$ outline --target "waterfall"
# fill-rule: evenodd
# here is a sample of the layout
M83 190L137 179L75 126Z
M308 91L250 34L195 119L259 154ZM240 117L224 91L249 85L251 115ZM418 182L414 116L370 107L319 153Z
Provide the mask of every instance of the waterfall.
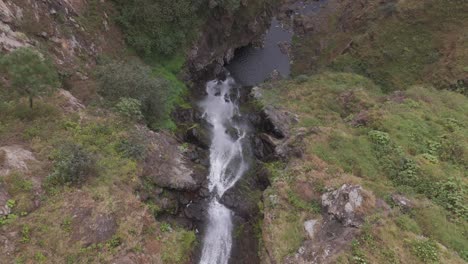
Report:
M211 194L208 210L208 224L203 242L203 246L200 264L227 264L230 256L232 244L232 211L219 202L224 193L232 187L242 176L247 169L248 165L244 156L243 142L247 131L235 121L240 115L238 106L239 92L236 88L236 83L231 77L223 81L215 80L208 82L206 86L207 96L200 104L204 112L204 117L212 126L213 136L210 149L210 160L209 187ZM235 133L228 133L231 131Z

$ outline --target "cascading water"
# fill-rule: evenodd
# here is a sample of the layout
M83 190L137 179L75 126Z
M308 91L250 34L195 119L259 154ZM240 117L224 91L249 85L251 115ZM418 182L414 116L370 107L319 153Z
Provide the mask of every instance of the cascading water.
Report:
M245 160L245 152L243 147L246 131L237 121L236 117L240 117L239 109L237 103L239 95L235 82L232 78L228 78L224 81L216 80L208 82L206 86L207 96L201 103L201 106L204 110L204 117L212 126L213 137L210 149L210 162L209 189L212 195L211 196L208 209L208 224L204 239L200 264L227 264L230 256L232 244L232 211L219 202L224 193L233 186L242 177L248 166ZM234 131L235 137L227 131Z

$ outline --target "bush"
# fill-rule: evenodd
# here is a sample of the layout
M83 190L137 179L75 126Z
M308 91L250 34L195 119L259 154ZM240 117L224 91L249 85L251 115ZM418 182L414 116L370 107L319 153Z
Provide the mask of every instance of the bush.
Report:
M116 149L123 157L132 159L137 160L143 160L146 155L147 151L146 143L144 138L134 135L130 136L130 137L123 139L116 145Z
M64 145L58 152L55 159L53 172L48 177L48 182L54 185L79 184L83 183L87 178L95 173L95 164L94 157L79 145L71 143Z
M141 111L142 106L140 101L136 99L130 98L121 98L119 102L116 104L115 109L118 113L127 118L137 120L137 121L143 119L143 115Z
M150 68L134 61L129 63L121 62L112 62L99 67L97 73L97 78L100 84L98 92L113 104L118 105L126 110L137 111L135 108L139 101L141 105L140 110L148 124L159 123L168 118L170 110L170 103L168 101L170 85L163 79L157 78L153 76Z
M417 240L419 241L414 241L412 244L412 249L414 254L421 260L425 263L439 263L438 249L436 243L431 240Z

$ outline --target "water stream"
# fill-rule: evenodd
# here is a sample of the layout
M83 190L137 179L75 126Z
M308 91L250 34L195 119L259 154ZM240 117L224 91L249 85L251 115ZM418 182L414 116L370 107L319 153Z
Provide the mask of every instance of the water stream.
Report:
M268 79L274 70L284 77L288 77L290 73L290 58L281 48L281 44L291 44L293 33L291 28L284 25L274 17L270 28L266 33L262 47L249 46L237 50L233 61L226 66L239 83L238 85L230 76L225 81L217 80L210 81L206 85L207 97L199 104L204 112L204 117L211 126L213 136L210 149L210 161L209 188L211 195L208 207L208 221L203 241L200 264L228 264L233 243L232 233L233 225L233 212L219 201L225 192L234 186L247 170L248 166L247 159L250 152L245 150L248 143L246 126L241 121L238 102L240 86L254 86ZM295 12L290 16L292 24L293 15L307 14L316 12L325 4L327 0L307 1L298 1L289 8Z
M242 176L248 167L245 157L244 143L247 131L238 120L240 116L238 105L239 91L234 79L228 77L225 81L217 80L208 82L206 86L207 97L200 104L204 112L204 117L212 127L213 136L210 151L210 161L209 188L211 196L208 208L208 224L204 239L200 264L227 264L229 260L232 244L232 227L233 229L232 216L233 212L219 202L224 193L233 186Z

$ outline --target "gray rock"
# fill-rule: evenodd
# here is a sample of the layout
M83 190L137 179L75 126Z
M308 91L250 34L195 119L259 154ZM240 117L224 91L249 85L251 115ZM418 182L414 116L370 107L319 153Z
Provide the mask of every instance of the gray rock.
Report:
M263 111L263 113L265 116L265 120L264 129L269 132L273 135L278 138L284 138L289 136L292 125L296 124L299 120L298 116L290 112L282 110L278 108L271 106L266 106Z
M149 153L146 158L143 169L143 177L147 178L160 187L178 190L196 190L200 188L201 184L207 175L206 168L191 161L186 157L183 149L179 147L179 143L172 137L163 133L157 133L145 130L151 144Z
M72 239L76 241L80 241L81 244L86 247L90 245L105 242L113 237L118 227L115 217L113 215L109 214L96 213L92 207L79 207L74 210L72 224L74 227L72 230Z
M0 176L4 176L8 174L13 171L20 171L25 172L29 170L28 165L31 162L37 161L36 160L32 152L23 148L22 146L17 145L8 146L0 147Z
M411 210L414 206L414 204L412 201L405 197L401 195L397 194L392 194L391 198L392 200L395 204L396 205L400 207L405 211Z
M313 239L314 238L315 230L315 225L317 224L318 220L315 220L311 219L313 220L309 220L305 222L304 223L304 228L307 234L309 239Z
M5 216L11 213L11 207L10 209L7 205L7 201L8 201L10 197L9 195L3 186L0 186L0 217L3 216Z
M355 185L348 185L344 184L342 187L337 190L323 194L322 197L322 206L326 209L327 214L331 216L340 222L345 226L356 227L360 227L364 221L364 215L358 210L363 206L364 198L362 194L363 191L361 186Z

